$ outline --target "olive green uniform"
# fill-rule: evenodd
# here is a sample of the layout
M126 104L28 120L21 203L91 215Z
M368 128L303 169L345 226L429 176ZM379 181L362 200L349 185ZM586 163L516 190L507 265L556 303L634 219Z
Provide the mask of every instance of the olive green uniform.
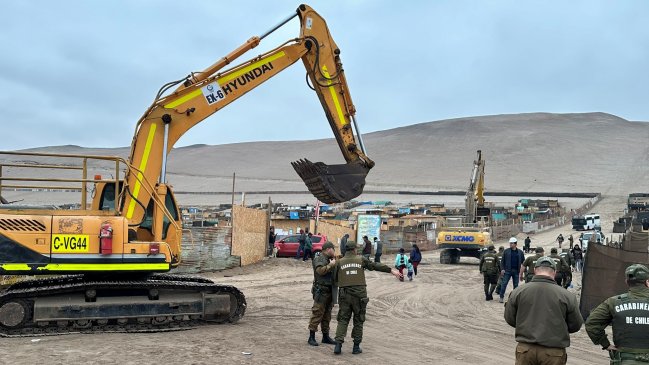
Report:
M550 257L555 261L556 268L555 281L558 285L562 286L564 275L565 272L570 270L570 266L567 263L561 256L556 253L551 253Z
M502 276L499 270L498 276L497 283L495 291L496 293L500 293ZM496 254L497 259L500 266L502 266L501 264L502 262L502 258L504 251L499 249L499 250Z
M570 252L569 250L565 250L565 251L559 254L566 262L569 265L563 273L563 280L562 285L564 288L568 288L571 284L572 280L572 270L571 268L575 266L575 261L574 257Z
M618 350L610 352L611 364L633 365L638 364L647 365L649 361L649 289L645 286L632 286L627 293L609 298L591 311L585 326L588 335L595 344L601 345L604 350L611 344L605 332L607 326L612 325L613 341Z
M522 267L524 270L524 278L526 283L529 283L532 279L534 275L534 267L537 260L541 257L543 257L543 253L537 253L533 256L526 257L522 265Z
M339 288L338 304L339 308L337 318L338 323L335 338L336 342L343 343L346 335L349 322L353 314L353 327L351 335L355 344L359 344L362 340L363 326L365 319L367 303L370 301L367 296L366 283L364 274L364 270L375 270L388 273L391 272L391 268L381 263L374 263L352 251L348 248L345 256L337 261L334 273L334 282Z
M495 251L494 250L490 250L482 256L480 261L479 268L480 271L483 275L484 292L487 300L493 300L492 295L495 290L501 268L500 267L500 261Z
M575 295L557 286L553 280L545 276L535 275L530 283L516 288L510 295L505 307L504 316L507 323L515 328L515 338L518 343L516 350L516 364L538 364L537 359L543 359L543 364L553 365L566 364L567 356L565 349L570 345L569 333L575 333L579 330L583 322Z
M312 313L308 327L310 331L317 331L319 324L323 334L328 334L330 329L331 313L333 306L332 298L333 272L335 268L335 264L330 264L330 258L320 252L313 260L312 264L314 272L314 280L312 290L314 302L312 308Z

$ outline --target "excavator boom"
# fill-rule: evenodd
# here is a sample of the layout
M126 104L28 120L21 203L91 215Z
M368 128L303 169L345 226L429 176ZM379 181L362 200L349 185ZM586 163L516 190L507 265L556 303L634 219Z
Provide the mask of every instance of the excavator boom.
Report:
M138 122L131 150L131 163L139 169L148 180L164 182L166 156L180 137L191 128L298 61L303 61L312 89L316 92L346 163L339 165L327 165L321 162L313 163L306 159L294 162L293 166L314 196L326 203L337 203L347 201L361 194L365 183L365 177L374 164L365 154L364 148L355 118L356 111L350 95L340 57L340 51L331 36L323 18L307 5L301 5L293 16L299 17L301 24L300 36L268 52L225 70L236 58L258 45L269 32L259 37L253 37L222 59L201 72L193 73L187 78L178 82L179 86L170 94L162 96L173 84L163 88L154 102ZM133 223L140 221L148 204L147 197L139 195L141 175L130 173L127 177L127 185L130 191L126 198L126 216ZM276 29L293 17L289 17L272 30ZM354 129L357 133L358 144L354 135Z

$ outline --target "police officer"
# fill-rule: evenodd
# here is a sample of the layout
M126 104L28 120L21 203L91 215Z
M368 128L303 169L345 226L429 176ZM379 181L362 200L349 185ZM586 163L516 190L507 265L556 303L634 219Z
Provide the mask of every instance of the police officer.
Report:
M496 255L500 265L501 259L502 261L502 256L504 252L504 246L500 246ZM498 282L495 291L496 293L500 293L501 283L502 278L502 274L499 272L498 278Z
M578 332L584 322L579 310L576 296L563 288L557 286L554 280L556 268L555 262L552 258L545 256L538 259L535 264L534 276L531 282L513 290L505 306L504 317L507 323L515 328L515 338L518 343L516 350L516 364L532 364L563 365L567 363L566 348L570 346L570 333Z
M308 344L312 346L319 346L315 338L315 334L320 324L322 334L322 343L327 344L335 344L334 340L330 338L329 333L331 317L331 313L333 305L332 297L333 273L336 264L335 255L335 246L330 241L323 244L321 253L317 254L312 262L314 273L314 280L312 290L314 302L312 308L312 314L308 326L310 333Z
M559 255L565 260L568 265L567 269L563 273L563 287L566 288L570 287L572 280L572 268L575 264L575 260L572 254L569 249L562 249L562 251Z
M563 274L566 270L570 270L569 266L565 260L558 254L557 248L552 248L550 252L551 252L550 256L555 262L556 267L555 280L558 285L562 286L564 276Z
M520 281L524 280L526 284L530 282L534 275L534 270L536 261L541 257L544 256L544 251L543 247L537 247L535 250L535 255L525 258L520 270Z
M493 293L495 290L500 270L500 261L497 256L494 245L488 245L488 251L481 258L479 266L479 270L483 275L484 281L483 279L485 299L487 301L493 300Z
M632 264L625 270L626 282L629 288L627 293L608 298L591 312L586 322L586 332L594 344L601 345L604 350L608 350L611 358L611 364L619 364L628 365L649 363L649 332L646 328L649 324L649 269L644 264ZM605 332L605 328L611 324L613 335L613 344L611 344Z
M334 349L334 354L340 354L349 322L353 314L353 323L352 336L354 343L352 354L360 354L362 351L360 344L362 340L363 324L365 320L366 308L369 301L367 294L364 270L375 270L392 274L398 278L403 280L403 275L396 270L380 263L375 263L363 257L356 254L356 244L352 241L348 241L345 256L337 261L334 271L334 282L339 288L339 293L338 302L339 308L337 318L338 323L335 337L336 345Z

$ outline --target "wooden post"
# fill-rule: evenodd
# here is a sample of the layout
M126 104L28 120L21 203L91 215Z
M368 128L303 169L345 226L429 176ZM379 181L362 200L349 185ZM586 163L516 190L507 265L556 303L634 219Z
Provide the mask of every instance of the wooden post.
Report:
M231 215L230 226L233 227L233 222L234 214L233 216L234 207L234 203L235 185L236 173L233 173L232 190L231 209Z

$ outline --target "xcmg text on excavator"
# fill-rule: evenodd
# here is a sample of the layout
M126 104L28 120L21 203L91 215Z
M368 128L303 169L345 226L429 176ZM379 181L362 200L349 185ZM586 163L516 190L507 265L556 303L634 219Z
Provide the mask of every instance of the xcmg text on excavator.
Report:
M70 184L76 184L81 193L80 209L70 210L11 204L0 204L0 275L50 275L39 279L18 282L0 294L0 335L7 336L93 331L162 331L214 322L235 322L243 316L246 308L245 296L237 289L201 278L166 274L180 264L182 227L178 205L166 177L167 155L181 136L191 128L298 61L303 61L312 89L316 92L347 164L329 165L302 160L292 164L314 196L327 204L347 201L361 194L367 173L375 165L365 154L337 45L333 40L324 19L307 5L300 5L296 12L260 37L254 37L208 68L164 85L137 124L128 159L117 157L9 152L0 152L11 161L0 166L0 188L71 189ZM227 65L259 44L261 40L296 16L301 22L300 35L270 51L227 69ZM81 177L50 178L46 173L26 173L22 176L10 176L5 172L33 170L60 170L81 172ZM90 177L89 168L101 165L113 178ZM91 205L87 205L87 190L94 187Z
M489 208L485 206L484 189L485 162L482 158L481 150L477 150L477 158L474 162L469 185L465 198L465 213L462 224L458 227L446 227L438 233L437 242L438 247L443 250L440 255L440 263L445 264L454 264L459 262L461 256L475 257L479 258L488 245L492 243L490 232L487 226L491 212Z

